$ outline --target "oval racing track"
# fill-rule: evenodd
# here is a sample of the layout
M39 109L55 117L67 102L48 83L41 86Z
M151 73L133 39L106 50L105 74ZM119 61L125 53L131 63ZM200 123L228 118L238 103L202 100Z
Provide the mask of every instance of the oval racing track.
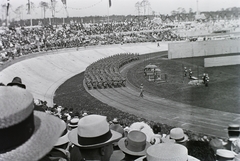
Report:
M6 84L12 80L16 76L21 77L24 84L26 84L27 88L33 95L35 99L47 100L49 106L53 106L53 99L55 91L60 85L73 76L84 71L86 67L96 60L112 55L129 52L143 54L167 50L167 43L161 43L160 48L154 43L143 43L141 44L111 45L112 46L93 47L81 48L78 52L74 49L65 49L51 52L51 53L40 54L36 57L31 58L18 62L7 67L0 72L0 82ZM143 99L139 97L139 91L132 85L128 82L126 87L118 88L106 89L88 90L89 93L101 101L116 108L136 115L147 119L174 126L182 127L184 129L199 133L226 138L227 136L227 130L228 124L234 122L240 124L240 114L236 114L192 106L146 94ZM134 63L124 67L129 69Z

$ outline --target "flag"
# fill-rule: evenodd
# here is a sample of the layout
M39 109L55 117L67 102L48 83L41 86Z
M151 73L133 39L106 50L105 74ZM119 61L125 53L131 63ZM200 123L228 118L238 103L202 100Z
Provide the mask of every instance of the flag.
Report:
M109 0L109 7L111 7L111 0Z
M62 0L62 2L65 6L66 4L66 0Z
M28 0L28 5L27 3L28 9L27 15L28 14L30 14L30 7L31 3L30 5L30 0Z
M8 13L10 5L10 4L9 0L7 0L7 9L6 14L8 17Z

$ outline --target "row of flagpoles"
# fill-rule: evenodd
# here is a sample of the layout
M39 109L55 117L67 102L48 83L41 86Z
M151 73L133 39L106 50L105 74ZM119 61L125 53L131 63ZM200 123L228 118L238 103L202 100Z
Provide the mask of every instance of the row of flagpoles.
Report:
M7 0L6 9L6 26L8 26L9 18L9 12L10 4L10 0ZM27 6L28 12L27 10L27 14L31 14L31 4L30 0L28 0ZM68 16L67 5L65 4L67 4L66 0L61 0L63 4L67 14L67 18ZM112 5L112 4L111 0L109 0L109 9ZM54 4L52 4L56 1L52 0L51 1L51 5L54 6ZM54 18L55 11L52 10L52 15ZM109 21L109 10L108 12L108 23ZM32 18L31 20L31 27L32 25ZM64 17L63 20L64 22Z

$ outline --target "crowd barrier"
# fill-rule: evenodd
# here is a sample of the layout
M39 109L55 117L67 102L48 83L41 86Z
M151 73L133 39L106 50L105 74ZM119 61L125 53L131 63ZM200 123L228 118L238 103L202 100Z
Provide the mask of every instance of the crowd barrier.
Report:
M204 58L204 67L213 67L220 66L235 65L239 65L240 63L240 56L236 55L238 56L226 56L216 57L208 58Z
M236 53L240 52L240 48L239 43L240 45L240 39L227 39L223 40L214 40L206 41L186 42L179 42L169 43L168 46L168 58L170 59L183 58L192 57L205 56L218 55L232 53Z

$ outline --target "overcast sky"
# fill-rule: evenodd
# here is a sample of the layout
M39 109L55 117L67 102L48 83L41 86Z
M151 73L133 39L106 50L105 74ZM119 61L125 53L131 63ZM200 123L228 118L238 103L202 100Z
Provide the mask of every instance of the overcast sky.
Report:
M109 15L115 14L116 15L127 15L131 14L133 15L137 15L137 11L135 5L137 2L141 2L143 0L111 0L112 4L110 8L108 6L109 0L67 0L68 12L70 17L82 16ZM148 0L150 4L151 10L155 11L157 15L158 14L170 14L172 10L176 10L180 7L184 8L188 12L191 7L195 13L197 9L197 0ZM198 0L198 7L200 11L215 11L220 10L223 8L236 7L240 7L240 0ZM23 13L22 13L21 17L28 18L26 4L28 0L10 0L10 3L12 6L10 10L10 15L13 19L20 16L14 13L15 9L20 5L24 5ZM42 1L48 2L50 5L50 0L30 0L35 4L35 8L31 15L32 18L39 18L43 17L43 13L38 5ZM61 0L57 0L56 8L56 12L55 17L61 17L66 16L66 11L64 10L63 5ZM50 10L46 12L47 17L51 16ZM1 5L2 4L6 3L7 0L0 0ZM2 13L5 12L0 8ZM146 8L146 14L148 11Z

